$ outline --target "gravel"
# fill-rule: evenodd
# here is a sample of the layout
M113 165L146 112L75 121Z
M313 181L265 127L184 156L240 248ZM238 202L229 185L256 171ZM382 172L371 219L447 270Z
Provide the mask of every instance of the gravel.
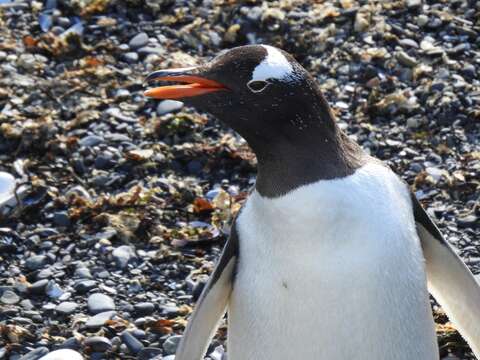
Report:
M143 97L145 75L156 69L199 64L229 47L251 43L269 43L289 51L316 77L342 128L367 151L388 163L409 184L447 238L475 274L480 273L480 189L478 182L480 167L480 50L477 2L469 0L442 2L411 0L403 2L330 1L316 2L258 1L230 2L165 0L0 2L0 271L0 358L19 359L26 356L78 359L171 358L192 309L224 244L229 224L248 194L256 173L256 159L241 138L215 120L176 101L153 101ZM459 334L449 327L437 327L442 357L474 359ZM209 360L222 358L226 326L223 322L209 349ZM432 300L436 323L443 324L448 320ZM9 210L1 206L8 197Z

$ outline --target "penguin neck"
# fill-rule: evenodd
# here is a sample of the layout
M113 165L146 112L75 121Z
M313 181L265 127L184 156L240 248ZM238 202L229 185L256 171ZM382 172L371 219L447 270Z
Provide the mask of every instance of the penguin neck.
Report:
M340 178L353 174L357 168L364 164L366 156L362 149L353 141L348 138L338 127L326 101L322 98L323 109L306 109L314 112L296 114L297 120L301 115L304 122L301 129L297 127L288 131L276 141L272 139L258 147L255 143L250 144L256 154L258 163L257 167L258 171L256 183L256 190L263 196L271 198L283 195L301 186L316 182L316 181Z

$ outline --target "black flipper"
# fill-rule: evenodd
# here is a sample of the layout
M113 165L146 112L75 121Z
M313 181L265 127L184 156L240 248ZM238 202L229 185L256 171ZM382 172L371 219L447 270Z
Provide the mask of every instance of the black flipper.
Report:
M437 227L426 213L412 192L412 205L418 233L426 261L426 268L429 291L441 305L452 322L471 347L476 357L480 360L480 287L473 275L442 235Z
M234 275L239 252L239 244L238 237L234 221L232 225L231 232L217 265L199 299L185 331L176 353L175 360L202 360L219 323L226 311L230 295L233 288Z

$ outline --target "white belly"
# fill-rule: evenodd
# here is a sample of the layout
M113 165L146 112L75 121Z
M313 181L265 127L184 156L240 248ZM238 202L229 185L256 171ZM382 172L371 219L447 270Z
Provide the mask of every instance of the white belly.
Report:
M426 284L422 251L414 226L407 189L389 170L378 165L367 165L348 178L331 181L322 181L302 187L282 197L273 199L262 198L257 192L252 194L237 221L240 243L239 263L229 308L228 349L230 360L283 360L302 359L325 360L413 360L438 360L439 356Z

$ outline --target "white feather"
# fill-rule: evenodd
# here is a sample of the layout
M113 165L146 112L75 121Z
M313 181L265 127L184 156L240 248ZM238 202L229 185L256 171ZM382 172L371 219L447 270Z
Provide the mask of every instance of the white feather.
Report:
M293 68L291 64L281 51L271 46L265 45L261 45L267 50L267 55L261 63L257 65L252 74L251 81L263 81L269 79L277 79L282 80L290 78L294 75Z
M272 199L262 197L256 191L251 195L237 220L240 243L240 252L236 278L229 305L228 351L230 360L289 359L336 360L354 359L361 360L438 360L439 356L427 289L423 255L416 231L407 187L388 169L378 164L367 164L352 175L341 179L321 181L301 187L281 197Z

